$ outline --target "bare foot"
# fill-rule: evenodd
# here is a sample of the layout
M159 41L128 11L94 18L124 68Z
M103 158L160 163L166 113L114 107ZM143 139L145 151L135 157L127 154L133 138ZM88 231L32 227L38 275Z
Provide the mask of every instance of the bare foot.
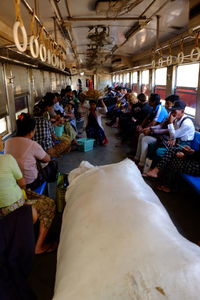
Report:
M116 123L111 126L113 128L118 128L118 123L117 125Z
M54 251L58 248L58 243L57 242L53 242L53 244L52 242L46 252L49 253L53 252Z
M148 177L147 173L142 173L142 177Z
M36 247L35 250L35 254L37 255L41 254L46 253L50 246L49 244L46 244L42 247Z
M146 174L148 177L157 178L158 176L157 170L156 172L155 169L151 169L153 170L149 170Z
M58 246L58 243L57 242L53 242L55 243L45 244L44 246L40 248L35 248L35 254L38 255L48 253L50 253L56 250Z
M158 186L156 188L161 191L168 193L172 192L171 191L169 187L162 185Z

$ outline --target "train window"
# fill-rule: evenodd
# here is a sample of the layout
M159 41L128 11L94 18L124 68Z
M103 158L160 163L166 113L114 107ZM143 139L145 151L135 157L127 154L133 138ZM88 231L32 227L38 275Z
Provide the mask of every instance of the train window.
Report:
M7 132L7 123L6 116L5 118L1 118L0 121L0 134L5 133L3 132Z
M155 83L154 92L159 94L162 100L164 100L166 97L166 91L167 75L167 68L158 68L160 69L156 69L155 74Z
M186 102L187 106L186 108L186 112L190 115L195 116L196 103L197 99L197 92L199 73L199 63L195 63L197 64L191 64L180 66L178 66L176 72L177 72L176 77L176 86L175 91L177 95L179 95L182 100Z
M144 70L146 71L142 71L141 76L141 92L145 94L147 96L147 100L150 94L149 83L149 70Z
M116 77L116 83L119 83L120 77L119 79L119 74L117 74Z
M131 81L132 87L132 91L137 94L138 92L138 72L132 72L131 75Z
M25 95L21 95L15 96L15 105L16 119L17 117L17 116L23 112L26 113L28 113L28 96L26 93Z
M3 120L6 115L8 114L7 109L7 100L5 84L5 80L3 74L3 66L4 65L0 64L0 118Z
M123 74L120 74L119 76L119 80L120 84L124 85L123 84Z
M125 73L124 76L124 82L125 84L129 83L130 79L129 81L129 73Z
M133 72L132 75L132 83L134 83L134 84L138 83L138 73L137 72Z

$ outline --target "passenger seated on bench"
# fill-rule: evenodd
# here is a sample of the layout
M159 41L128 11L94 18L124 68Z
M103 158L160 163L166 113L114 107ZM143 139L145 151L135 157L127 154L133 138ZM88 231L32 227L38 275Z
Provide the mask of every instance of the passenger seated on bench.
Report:
M140 135L138 141L137 149L136 153L135 160L139 162L139 165L142 169L144 166L148 149L148 144L156 141L155 137L149 135L151 127L161 123L167 118L168 114L168 113L165 107L161 105L160 99L160 95L158 94L151 94L149 101L149 105L153 107L153 111L150 116L146 118L143 122L138 128ZM147 127L143 128L144 124Z
M37 194L31 191L27 190L27 200L25 200L25 195L22 191L22 189L25 189L26 184L21 171L14 157L9 154L0 155L0 217L6 216L15 210L26 204L32 205L33 224L38 219L40 220L40 224L39 235L35 247L35 254L40 254L44 252L50 252L54 250L56 246L55 244L45 244L45 239L55 214L55 204L53 200L45 196ZM3 148L2 141L0 136L0 148Z
M54 108L54 104L57 102L57 98L55 94L50 92L47 92L39 104L40 105L42 105L44 103L47 105L44 107L45 111L43 115L47 120L52 121L58 120L60 117L56 112Z
M158 187L158 189L169 193L177 174L184 173L195 176L200 176L200 150L196 151L192 149L188 146L181 147L171 148L167 151L165 155L160 161L154 169L150 170L147 174L149 177L160 178L161 183Z
M144 120L152 111L152 107L146 102L146 98L145 94L142 93L137 96L136 100L133 93L129 94L128 98L130 110L130 112L121 116L119 121L120 129L120 134L122 138L122 141L126 140L129 137L136 139L135 133L136 127L140 125Z
M64 114L64 109L60 104L61 96L57 93L55 93L54 107L53 105L54 110L56 113L57 114L61 116L65 115Z
M161 123L160 123L154 126L148 127L145 130L143 134L145 133L145 136L143 136L142 141L142 147L141 154L139 162L139 166L143 167L142 161L146 161L146 157L148 152L151 152L151 160L155 159L155 164L157 158L156 153L155 153L158 147L159 149L160 143L165 137L169 139L168 137L169 135L168 125L170 121L170 112L169 114ZM174 104L176 102L180 100L178 95L169 95L165 100L165 108L169 113ZM149 148L149 145L151 145L151 148ZM136 160L138 159L136 156Z
M167 130L168 128L169 135L169 139L166 144L165 142L164 147L157 148L156 152L157 160L159 160L165 154L167 150L166 148L175 146L180 144L180 145L184 146L185 145L191 146L191 142L193 141L195 133L195 128L192 120L184 114L184 112L186 105L184 101L180 100L175 102L173 107L170 109L171 111L168 121Z
M65 110L65 115L67 119L70 123L72 127L73 127L76 132L77 132L76 122L75 113L74 115L75 110L74 109L74 105L72 103L68 103L67 105L66 103Z
M45 166L49 163L51 159L50 157L37 142L32 140L33 135L34 137L36 123L35 119L28 114L22 113L19 117L16 123L17 125L16 137L9 138L5 143L5 153L11 154L16 160L21 170L26 182L27 188L33 190L38 187L48 179L44 178L42 170L38 171L37 164L37 160L47 164ZM56 176L56 170L55 172L55 178Z
M70 151L71 143L69 137L64 140L63 140L56 144L55 143L56 138L53 127L51 123L51 122L46 119L45 120L44 114L46 111L46 107L48 106L48 102L43 101L35 106L34 109L34 115L36 122L35 134L33 138L34 140L38 142L47 153L52 157L58 157L62 154L66 152Z

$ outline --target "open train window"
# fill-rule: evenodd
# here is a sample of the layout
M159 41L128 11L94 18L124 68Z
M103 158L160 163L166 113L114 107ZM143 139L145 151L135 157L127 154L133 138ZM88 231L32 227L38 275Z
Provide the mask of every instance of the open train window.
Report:
M130 82L129 77L129 73L125 73L124 76L124 84L129 84L129 80Z
M15 95L15 107L16 119L22 112L27 113L28 113L28 94L22 94L18 95Z
M155 74L155 80L154 93L156 93L160 95L162 102L166 97L166 91L167 75L167 68L158 68L160 69L156 69Z
M199 63L194 63L196 64L190 64L179 66L177 68L175 93L180 96L180 97L186 104L186 113L192 116L195 116L196 105L197 99L197 92L199 73Z
M0 134L5 133L8 131L7 128L7 120L5 116L4 118L0 118Z
M149 83L149 70L144 70L143 72L142 70L141 77L141 92L145 94L147 98L147 100L150 94Z
M136 93L137 95L138 91L138 72L131 72L131 82L132 92Z

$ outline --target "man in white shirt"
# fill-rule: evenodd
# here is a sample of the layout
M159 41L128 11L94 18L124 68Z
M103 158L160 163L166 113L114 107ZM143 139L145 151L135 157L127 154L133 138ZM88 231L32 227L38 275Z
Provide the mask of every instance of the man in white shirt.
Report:
M185 102L184 102L180 100L176 102L175 102L174 106L171 109L171 115L170 113L168 128L170 140L167 143L168 147L172 147L176 145L174 144L179 144L183 146L186 145L190 145L193 139L194 139L195 129L194 125L191 119L184 114L184 111L186 106ZM165 153L167 149L165 148L159 148L155 151L158 158L162 157Z
M169 144L173 146L174 144L175 146L176 139L179 138L181 142L182 141L192 141L194 138L195 129L192 120L188 117L184 115L184 112L186 104L182 101L177 101L179 102L175 102L174 106L171 109L172 112L169 118L169 122L168 127L170 138Z

